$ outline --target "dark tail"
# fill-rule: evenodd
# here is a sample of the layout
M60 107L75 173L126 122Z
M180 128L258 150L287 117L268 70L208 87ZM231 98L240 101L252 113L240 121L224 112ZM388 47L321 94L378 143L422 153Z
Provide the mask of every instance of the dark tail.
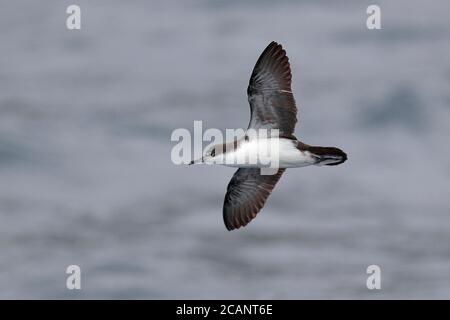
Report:
M315 165L325 165L332 166L341 164L347 160L347 154L340 149L334 147L330 147L310 146L303 143L299 142L297 147L303 151L309 151L316 161Z

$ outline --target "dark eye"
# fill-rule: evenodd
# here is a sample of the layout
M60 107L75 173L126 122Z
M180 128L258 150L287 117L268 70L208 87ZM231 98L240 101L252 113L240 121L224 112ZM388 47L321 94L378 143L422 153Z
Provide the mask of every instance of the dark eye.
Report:
M215 149L213 149L210 154L211 157L215 157Z

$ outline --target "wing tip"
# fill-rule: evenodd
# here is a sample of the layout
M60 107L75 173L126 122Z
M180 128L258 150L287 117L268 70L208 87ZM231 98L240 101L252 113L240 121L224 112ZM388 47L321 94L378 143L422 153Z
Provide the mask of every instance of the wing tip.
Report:
M231 208L225 199L223 210L223 219L225 226L228 231L236 230L249 224L251 220L255 218L257 214L262 208L256 208L256 213L252 211L250 215L246 214L241 214L245 212L245 209L241 207Z
M268 47L271 46L278 46L282 47L282 45L276 41L274 40L273 40L269 43Z
M250 221L240 220L234 220L229 218L233 217L237 218L239 217L234 211L231 215L230 212L226 212L226 206L224 206L224 211L223 218L225 226L228 231L231 231L236 230L242 227L245 227L252 219L248 220Z
M225 226L227 230L227 231L231 231L236 230L242 227L245 227L248 223L248 222L244 224L232 224L228 221L223 221L225 222Z
M253 70L250 80L249 87L259 89L265 88L267 85L271 89L275 89L291 91L292 76L289 59L281 44L275 41L271 41L267 47L263 51L257 61ZM267 75L262 74L258 75L263 69L273 74L267 78ZM264 83L265 81L269 82Z
M229 232L239 228L240 227L236 227L227 223L228 222L225 222L225 226L227 230L228 232L229 230Z

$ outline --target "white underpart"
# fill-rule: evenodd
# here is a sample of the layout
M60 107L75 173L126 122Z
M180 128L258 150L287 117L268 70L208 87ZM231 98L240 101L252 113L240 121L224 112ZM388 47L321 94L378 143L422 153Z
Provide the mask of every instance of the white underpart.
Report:
M322 166L336 163L341 161L343 159L339 156L327 155L328 159L323 160L316 164L319 166Z
M308 151L303 152L297 149L295 141L281 138L282 139L256 139L242 142L236 150L224 154L220 154L213 158L205 158L205 163L221 164L227 166L233 167L256 168L265 168L269 167L276 168L286 168L301 167L315 164L315 160Z

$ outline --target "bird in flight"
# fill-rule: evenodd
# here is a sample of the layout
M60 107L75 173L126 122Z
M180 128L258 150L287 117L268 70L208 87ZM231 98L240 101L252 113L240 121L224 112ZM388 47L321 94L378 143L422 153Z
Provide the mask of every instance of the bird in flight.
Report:
M246 132L259 129L276 130L277 137L254 138L247 134L241 139L236 139L230 143L218 144L210 147L200 159L191 161L190 164L205 163L221 164L238 168L228 185L223 207L223 217L226 228L230 231L245 226L253 219L263 207L267 199L286 168L302 167L312 165L323 165L332 166L340 164L347 160L347 155L340 149L333 147L312 146L299 141L294 135L294 131L297 120L297 110L291 87L291 73L289 61L285 51L280 44L273 41L264 50L257 61L251 76L247 91L251 114L249 125ZM278 153L278 164L274 174L262 174L261 169L264 165L259 162L253 163L238 163L234 160L239 156L255 154L262 142L270 143L271 139L277 139Z

